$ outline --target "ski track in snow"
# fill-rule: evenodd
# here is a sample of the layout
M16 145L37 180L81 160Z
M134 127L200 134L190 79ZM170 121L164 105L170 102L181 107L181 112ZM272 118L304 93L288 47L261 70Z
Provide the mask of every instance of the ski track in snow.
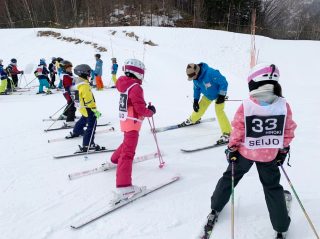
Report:
M166 163L163 169L158 168L158 158L133 165L133 182L138 185L154 186L163 179L179 174L181 179L173 184L142 198L79 230L69 229L72 222L107 205L115 188L115 169L72 181L67 180L69 173L93 168L108 160L112 153L90 155L88 160L78 157L55 160L51 156L76 151L82 139L47 144L47 139L66 136L70 130L43 133L53 122L41 122L66 103L61 93L45 96L35 95L37 86L28 91L0 97L1 121L0 140L1 150L0 175L0 238L9 239L88 239L106 238L111 239L129 238L138 239L193 239L199 234L210 210L210 198L218 180L227 166L223 147L190 154L180 152L180 148L190 148L212 144L219 136L220 132L217 122L204 123L193 127L158 133L158 139ZM185 67L190 62L205 62L217 69L229 80L229 99L243 99L248 97L246 76L249 69L250 39L249 35L199 29L136 27L105 28L54 29L62 34L98 43L108 49L108 53L102 53L104 84L109 85L112 50L119 63L118 77L125 59L135 57L144 60L147 69L144 83L145 99L156 106L155 125L159 127L181 122L188 117L192 109L192 84L186 80ZM263 37L255 37L260 61L271 61L279 66L284 94L292 107L294 119L298 125L295 139L291 146L291 167L284 166L296 190L316 228L320 228L319 192L318 188L320 163L317 157L320 139L320 115L317 107L320 103L318 57L320 53L320 42L274 40ZM91 46L79 45L43 37L36 37L37 29L1 29L3 46L1 57L6 65L12 57L18 58L18 69L25 69L25 78L21 78L21 86L34 79L33 72L40 58L46 58L49 64L52 56L60 56L71 61L74 65L86 63L94 67L95 61L93 56L96 52ZM237 239L266 239L274 236L257 171L254 166L235 189L235 234ZM98 108L103 114L101 122L110 121L116 132L96 135L96 143L111 148L116 148L121 142L123 137L119 129L118 114L118 94L116 90L94 91ZM291 210L292 221L288 237L292 239L311 239L315 238L294 195ZM211 239L230 239L231 208L229 202L221 213ZM143 124L136 155L141 155L157 150L147 121ZM241 102L226 102L226 112L230 121ZM122 30L132 31L141 38L137 41L124 36ZM159 44L155 48L141 43L144 38ZM204 118L215 117L213 104L207 111ZM282 177L282 185L291 191L286 179ZM110 30L118 31L114 36L110 36ZM39 84L36 79L31 86ZM58 121L53 127L63 124Z

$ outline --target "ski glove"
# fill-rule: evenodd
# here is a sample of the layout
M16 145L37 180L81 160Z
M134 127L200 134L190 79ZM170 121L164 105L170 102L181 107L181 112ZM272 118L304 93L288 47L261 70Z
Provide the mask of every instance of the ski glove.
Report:
M221 104L225 102L226 95L225 97L225 95L221 95L219 94L216 100L216 104Z
M194 98L193 108L195 112L199 112L198 111L200 107L199 106L199 102L198 104L199 100L195 99Z
M155 114L156 113L156 109L155 106L154 106L150 104L150 106L149 104L147 108L153 112Z
M102 114L96 109L92 109L92 111L97 119L101 117Z
M237 162L239 155L239 151L238 153L237 149L229 147L227 147L227 149L225 151L226 156L227 160L229 163L233 162Z
M284 163L287 156L289 153L289 159L290 157L290 146L286 147L282 149L279 149L279 151L277 155L275 160L276 160L277 165L280 166L284 164L282 163Z

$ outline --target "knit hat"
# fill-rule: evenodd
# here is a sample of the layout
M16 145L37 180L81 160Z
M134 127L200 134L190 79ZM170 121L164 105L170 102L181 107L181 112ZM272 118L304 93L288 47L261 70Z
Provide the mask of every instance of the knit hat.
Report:
M188 77L188 81L191 81L197 79L198 75L200 71L200 66L196 64L192 63L191 63L189 64L188 64L186 69L186 73Z

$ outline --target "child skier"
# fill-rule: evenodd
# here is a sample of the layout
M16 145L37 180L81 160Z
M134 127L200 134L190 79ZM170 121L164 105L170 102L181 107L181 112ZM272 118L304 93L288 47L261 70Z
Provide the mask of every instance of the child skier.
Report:
M62 67L61 69L60 64L63 60L63 58L59 57L56 58L55 68L58 76L59 82L57 89L58 90L64 89L63 88L63 86L61 76L60 78L62 71Z
M13 91L18 85L18 74L22 74L25 72L23 71L18 70L17 65L17 60L14 58L12 58L10 63L7 67L6 70L8 74L9 77L12 77L10 78L7 87L8 87L8 91Z
M48 68L50 73L50 87L51 89L55 89L56 87L54 83L55 83L56 74L57 74L55 65L56 63L56 58L54 57L52 57L52 59L51 63L50 63Z
M111 70L112 80L115 86L117 80L116 73L117 75L118 66L116 58L111 58L112 64Z
M3 64L3 60L1 58L0 60L0 81L1 79L0 88L0 94L3 95L7 94L7 81L8 77L7 73L4 68Z
M227 93L228 83L226 79L219 71L209 67L206 63L194 64L192 63L187 65L186 71L189 81L193 81L194 87L194 100L193 107L194 111L188 119L179 126L185 126L193 124L199 122L202 117L213 100L215 100L215 110L222 134L220 138L217 142L217 144L224 144L228 143L229 138L231 131L231 126L229 121L224 111L225 102L225 98ZM200 101L200 94L204 94L203 95Z
M71 137L78 137L83 134L83 139L82 148L80 145L80 151L85 152L89 149L90 150L100 150L104 148L94 143L96 125L97 119L102 115L96 108L96 104L95 99L92 93L89 81L91 73L91 67L85 64L81 64L74 68L74 73L79 77L74 79L75 85L74 87L76 91L75 98L75 102L79 102L79 110L82 116L76 123L72 133ZM84 127L87 127L85 131L84 132Z
M226 153L229 164L227 169L218 182L211 198L211 207L212 211L209 215L207 224L203 230L209 233L219 214L227 203L231 194L231 177L232 163L234 163L234 185L236 186L240 180L249 170L255 162L260 180L263 186L266 201L272 226L277 233L277 238L284 238L290 223L290 218L287 211L283 188L280 184L280 173L278 166L283 164L290 149L289 145L294 137L294 132L296 128L296 124L292 118L292 112L289 105L282 96L282 92L280 84L278 83L280 75L278 68L272 64L257 64L250 72L248 79L249 91L250 98L244 101L237 111L232 123L233 129Z
M136 59L130 59L125 61L123 69L125 76L121 76L116 83L116 87L120 93L119 113L121 130L124 132L124 138L122 143L114 153L111 158L112 163L117 164L116 185L118 193L116 201L125 199L131 195L141 192L143 188L132 185L132 180L131 176L132 172L132 164L139 137L139 133L144 117L151 117L156 113L155 106L149 105L146 109L146 105L143 94L143 90L141 86L144 75L145 67L143 63Z
M64 111L63 115L67 116L66 117L66 121L65 126L72 127L75 125L75 115L76 109L74 105L74 102L71 95L71 88L73 84L72 63L69 61L65 60L60 63L60 66L62 70L62 72L60 76L62 80L63 88L64 86L65 91L63 94L64 96L67 101L67 105Z
M50 91L49 80L48 76L49 72L46 66L47 66L45 61L46 60L42 58L41 60L40 58L40 62L36 70L37 71L34 71L35 76L38 78L40 84L39 87L39 92L38 90L37 94L41 94L45 93L50 94L53 93ZM46 93L43 89L43 87L46 87L47 89Z
M102 75L103 61L101 59L101 55L99 54L95 54L96 63L94 73L96 85L96 89L99 90L103 90L104 86L102 79Z

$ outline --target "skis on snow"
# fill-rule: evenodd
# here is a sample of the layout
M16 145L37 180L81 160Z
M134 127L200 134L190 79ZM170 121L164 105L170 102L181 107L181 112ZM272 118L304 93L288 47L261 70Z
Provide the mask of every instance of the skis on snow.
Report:
M72 173L68 175L69 179L71 180L78 179L78 178L94 174L106 171L113 169L114 169L118 166L116 164L108 163L104 163L99 166L95 168L79 172ZM150 153L152 154L141 155L143 156L138 156L134 158L133 163L137 163L145 161L156 158L158 157L158 153Z
M165 131L177 129L187 127L198 125L198 124L208 122L212 122L216 120L215 118L206 118L208 119L204 119L194 124L182 126L181 124L172 125L164 127L155 128L155 132L163 132Z
M208 225L208 220L206 220L206 222L203 226L202 231L198 237L197 235L197 239L210 239L211 236L215 225L218 220L218 215L213 222L212 224ZM290 213L291 205L292 201L292 197L291 193L288 190L284 190L284 194L288 213ZM281 234L281 235L277 233L276 234L274 238L275 239L286 239L286 236Z
M89 155L93 154L104 153L113 152L116 150L114 149L110 149L102 148L104 149L96 150L89 150L88 152L84 151L85 152L79 151L77 151L71 154L59 155L53 156L54 159L59 159L71 157L84 155L91 154Z
M49 138L48 143L60 142L63 141L75 139L80 138L80 136L78 137L73 137L65 136L65 137L50 139ZM113 132L115 130L114 127L111 127L111 128L99 131L96 131L95 134L99 134L104 133Z
M68 129L72 129L75 127L73 126L66 126L64 125L58 128L55 128L45 129L44 132L56 131L59 130ZM99 127L103 126L107 126L111 124L109 121L108 123L102 124L98 124L95 126Z
M222 143L218 144L216 143L214 144L202 147L187 149L181 149L182 152L189 153L196 152L204 150L218 147L227 145L229 143Z
M106 207L101 209L102 210L95 213L95 214L84 217L78 220L71 225L71 228L75 229L79 229L111 213L122 207L123 207L137 200L158 190L179 180L181 178L177 176L170 179L160 184L149 189L147 189L130 197L129 199L121 201L117 204L109 206L107 204Z

